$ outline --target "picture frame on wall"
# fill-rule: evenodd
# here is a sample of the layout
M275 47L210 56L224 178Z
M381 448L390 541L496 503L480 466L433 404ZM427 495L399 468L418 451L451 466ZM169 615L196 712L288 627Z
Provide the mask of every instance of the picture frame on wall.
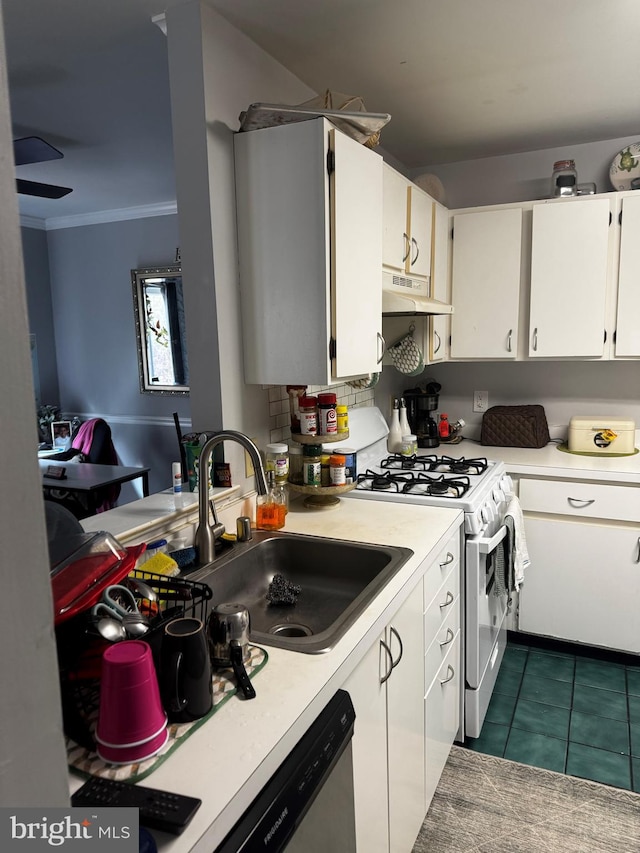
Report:
M63 450L69 449L71 446L72 434L72 426L71 421L53 421L51 424L51 429L52 445L54 449Z

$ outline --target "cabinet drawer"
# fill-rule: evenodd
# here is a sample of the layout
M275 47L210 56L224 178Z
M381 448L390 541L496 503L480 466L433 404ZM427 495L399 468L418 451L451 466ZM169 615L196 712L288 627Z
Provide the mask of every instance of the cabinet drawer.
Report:
M446 615L443 620L425 654L425 684L427 689L439 670L458 634L460 626L460 602L458 598L447 611Z
M425 701L426 776L426 799L425 804L427 811L448 757L459 726L460 718L460 640L458 635L453 643L437 675L426 694Z
M520 482L519 493L519 500L524 511L551 514L558 514L578 517L611 519L621 521L640 521L640 489L632 487L594 483L532 480L523 478Z
M459 598L460 574L456 566L447 577L424 614L424 648L429 649L449 615L453 611L459 610L460 606Z
M447 578L452 569L458 569L460 558L460 538L459 533L456 533L442 550L432 565L427 571L424 577L424 607L426 611L436 595L445 579Z

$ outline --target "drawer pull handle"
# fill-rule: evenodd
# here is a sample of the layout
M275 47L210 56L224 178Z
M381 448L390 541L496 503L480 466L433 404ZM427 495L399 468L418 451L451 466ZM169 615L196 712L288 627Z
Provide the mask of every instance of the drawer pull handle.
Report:
M638 538L637 547L637 553L635 561L635 563L640 563L640 537Z
M454 638L454 634L451 628L447 628L447 632L446 639L442 642L439 644L441 648L446 646L450 644L453 640Z
M397 658L394 662L392 659L392 669L396 667L400 662L402 658L403 654L403 644L400 636L397 630L392 626L390 626L390 633L395 636L398 642L399 646L399 653Z
M379 353L379 357L377 359L377 364L380 364L384 356L386 349L386 344L385 340L383 336L380 332L377 332L377 348Z
M437 345L435 347L433 351L434 355L438 353L440 349L441 343L441 338L437 331L434 328L433 333L434 337L437 341Z
M454 556L451 552L447 552L447 556L444 562L440 563L440 568L443 568L453 562L455 558Z
M537 351L538 345L538 331L537 326L535 329L534 327L533 337L532 348L534 352Z
M455 598L451 591L447 591L446 597L444 602L439 605L440 609L447 607L451 605L455 599Z
M595 499L585 500L587 499L580 499L569 497L567 499L571 506L578 508L584 508L591 505L591 504L595 503Z
M411 267L415 264L418 259L419 255L419 247L417 242L415 238L411 237L411 242L415 248L415 256L411 261Z
M383 640L380 640L380 643L386 653L389 665L388 669L386 673L380 680L380 684L383 684L387 681L391 674L393 669L393 657L391 651L387 645Z
M451 681L455 676L455 671L453 667L449 664L447 668L448 677L440 680L440 684L443 685Z
M512 336L513 330L511 329L510 328L507 337L507 350L509 353L512 352Z

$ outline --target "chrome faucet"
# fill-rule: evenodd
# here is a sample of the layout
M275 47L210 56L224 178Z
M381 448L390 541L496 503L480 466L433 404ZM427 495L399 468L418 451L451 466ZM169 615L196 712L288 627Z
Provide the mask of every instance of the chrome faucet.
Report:
M195 545L198 550L198 560L200 564L211 563L215 557L215 539L225 528L217 523L214 529L209 523L209 469L214 447L226 440L232 440L241 445L249 455L253 464L256 488L257 492L262 495L267 494L266 478L259 450L253 442L243 433L231 430L223 430L214 434L203 446L200 454L199 465L199 521L195 536Z

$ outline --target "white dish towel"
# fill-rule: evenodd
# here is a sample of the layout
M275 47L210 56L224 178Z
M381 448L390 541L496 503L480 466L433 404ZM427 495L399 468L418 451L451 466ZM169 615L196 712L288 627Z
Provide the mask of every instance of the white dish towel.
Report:
M526 542L523 512L518 498L513 496L508 505L506 511L506 515L511 516L514 522L514 531L515 533L513 547L514 575L514 581L515 589L519 590L524 580L525 569L530 565L530 560Z

